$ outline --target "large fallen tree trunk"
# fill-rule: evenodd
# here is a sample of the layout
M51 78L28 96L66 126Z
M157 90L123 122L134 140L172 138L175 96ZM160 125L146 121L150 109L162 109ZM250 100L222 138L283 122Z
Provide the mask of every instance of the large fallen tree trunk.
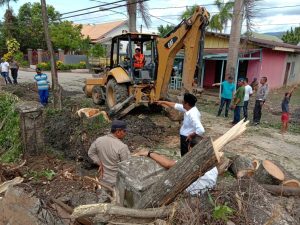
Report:
M264 160L261 164L257 170L254 175L254 179L259 183L264 184L281 184L284 179L284 174L279 167L275 165L275 164L268 160Z
M274 195L281 196L300 196L300 188L296 187L289 187L281 185L262 185L267 191Z

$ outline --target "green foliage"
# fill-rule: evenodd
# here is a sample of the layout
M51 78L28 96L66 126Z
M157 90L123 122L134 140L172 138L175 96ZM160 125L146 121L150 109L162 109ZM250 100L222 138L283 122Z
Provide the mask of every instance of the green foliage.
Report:
M180 18L182 19L186 19L192 16L196 9L197 9L198 5L196 4L190 7L186 7L186 9L182 14Z
M64 71L68 71L74 69L86 69L86 63L83 61L77 64L63 64L63 62L59 61L56 62L57 70ZM50 62L43 62L38 64L37 63L37 67L43 69L41 70L47 71L51 70L51 67Z
M41 5L39 2L31 3L29 2L22 5L19 10L17 18L18 20L18 25L19 35L20 36L16 37L19 42L21 46L21 51L27 51L28 48L37 49L41 48L42 49L46 49L46 44L44 34L43 22L42 20ZM60 17L59 11L58 13L53 6L47 4L47 12L49 20L49 27L56 23Z
M20 47L20 45L18 41L14 38L9 38L11 39L7 39L6 44L8 52L11 52L13 54L19 51Z
M82 48L86 48L86 40L81 33L82 25L76 25L69 21L63 21L63 22L56 24L52 24L50 28L51 32L51 38L53 42L55 48L63 49L64 50L68 52L71 51L79 50Z
M295 29L294 29L291 27L290 31L288 31L283 35L282 40L286 43L297 45L300 41L300 27L295 27Z
M218 31L221 33L226 27L229 20L231 20L233 15L232 13L234 5L234 1L229 1L224 4L224 2L220 0L216 0L215 3L219 11L219 13L212 16L210 22L209 27L211 30Z
M96 57L104 57L106 54L106 48L104 47L100 44L96 44L94 45L93 45L90 49L88 53L89 56Z
M228 206L227 207L227 203L223 204L217 204L217 203L213 201L212 197L209 193L208 195L209 201L214 207L212 215L215 221L216 220L227 222L229 218L234 212L234 210Z
M38 180L46 178L47 180L51 181L54 177L56 174L53 170L47 169L45 169L41 171L36 171L32 170L27 173L26 176L30 178L33 178L34 180Z
M164 37L166 35L175 28L173 27L175 26L169 25L168 24L164 27L165 26L161 25L157 28L159 33L158 33L160 37Z
M21 144L20 135L19 120L19 116L15 109L15 106L19 99L14 95L4 92L0 92L0 126L1 130L0 135L0 152L4 152L0 159L1 162L12 162L16 161L19 157L21 153Z

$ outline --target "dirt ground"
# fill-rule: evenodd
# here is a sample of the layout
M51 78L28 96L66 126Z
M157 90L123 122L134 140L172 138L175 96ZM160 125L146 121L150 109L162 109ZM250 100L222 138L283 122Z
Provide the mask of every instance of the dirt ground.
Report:
M93 203L97 201L93 185L87 183L81 179L70 175L83 175L96 176L96 170L87 156L87 152L90 145L96 138L109 132L109 125L100 116L90 120L77 117L76 112L79 108L88 107L99 107L94 105L91 100L84 97L76 81L70 81L76 88L67 89L63 92L64 102L64 108L60 113L51 108L51 103L45 110L45 132L47 153L44 157L31 158L22 171L26 178L26 182L32 186L39 195L45 199L49 200L49 196L60 199L74 207L82 204ZM300 89L291 100L292 118L292 131L284 135L280 134L278 123L280 124L280 101L284 89L273 92L268 103L263 112L262 124L258 126L249 125L247 131L241 137L225 146L225 152L231 152L247 156L253 159L268 159L278 162L288 171L300 180L300 130L299 126L300 104ZM179 134L180 123L172 121L165 115L164 111L150 111L144 108L135 110L124 118L128 124L128 134L124 141L129 146L130 150L134 151L142 147L151 149L176 159L179 158ZM199 98L198 104L202 117L202 122L206 131L206 135L216 139L230 129L232 112L229 118L216 117L217 107L215 103L219 99L213 95L204 95ZM38 100L38 96L32 84L22 83L16 86L5 86L5 90L13 93L23 100ZM42 176L37 179L35 171L52 170L56 174L51 181ZM249 110L251 119L251 105Z

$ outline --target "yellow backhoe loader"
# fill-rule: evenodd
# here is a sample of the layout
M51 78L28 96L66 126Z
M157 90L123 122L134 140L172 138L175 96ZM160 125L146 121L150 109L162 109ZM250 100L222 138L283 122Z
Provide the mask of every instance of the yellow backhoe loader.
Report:
M198 7L194 13L190 18L184 20L169 33L165 37L161 38L154 34L132 33L124 33L113 38L111 46L110 68L97 78L86 79L84 89L85 95L92 98L95 104L106 104L111 115L118 112L124 115L137 106L143 104L153 103L154 101L166 98L174 61L176 54L184 47L184 58L182 82L185 90L191 91L196 67L197 61L200 56L200 49L201 45L200 41L209 20L209 14L204 7ZM144 64L142 68L137 68L134 54L135 48L139 48L144 56Z

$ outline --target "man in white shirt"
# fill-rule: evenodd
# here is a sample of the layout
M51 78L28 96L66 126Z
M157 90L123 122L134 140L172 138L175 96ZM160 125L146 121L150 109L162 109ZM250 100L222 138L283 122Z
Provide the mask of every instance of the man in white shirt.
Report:
M245 78L244 81L245 90L244 103L243 109L244 119L246 121L248 117L248 105L250 97L253 93L252 87L248 84L248 78Z
M194 95L187 93L184 94L183 104L181 104L165 101L157 101L156 104L169 107L173 107L177 110L184 113L184 118L180 131L180 140L181 156L183 156L188 152L189 148L189 147L192 143L194 145L197 140L197 137L201 137L204 133L205 132L204 128L201 123L201 115L199 111L195 105L197 101L197 99Z
M12 82L9 76L9 64L3 57L1 60L1 74L4 79L5 79L6 85L9 81L10 84L12 84Z

